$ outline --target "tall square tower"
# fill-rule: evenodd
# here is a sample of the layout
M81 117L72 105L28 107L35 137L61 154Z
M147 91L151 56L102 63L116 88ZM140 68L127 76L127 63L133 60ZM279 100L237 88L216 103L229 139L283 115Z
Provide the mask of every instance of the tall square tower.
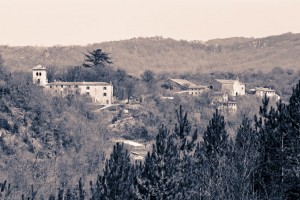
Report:
M41 65L39 65L37 66L33 68L32 67L33 83L43 86L47 86L46 85L48 82L47 76L47 72L45 67Z

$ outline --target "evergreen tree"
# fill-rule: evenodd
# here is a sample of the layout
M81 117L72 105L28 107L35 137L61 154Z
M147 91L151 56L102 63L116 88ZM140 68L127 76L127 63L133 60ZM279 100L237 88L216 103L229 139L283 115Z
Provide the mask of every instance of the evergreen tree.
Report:
M230 194L229 183L230 179L229 178L231 174L228 172L230 168L227 157L229 154L229 149L230 151L229 144L228 135L225 126L224 117L219 114L218 109L213 115L213 118L209 121L209 125L207 126L207 130L205 131L203 136L205 161L206 163L203 165L207 166L208 173L207 171L208 180L207 185L205 189L205 192L210 199L226 199L231 197L227 196Z
M177 146L174 145L171 137L168 130L165 126L162 125L156 138L156 142L153 146L152 153L149 152L146 157L143 169L140 176L137 178L137 182L141 200L142 199L160 200L164 199L175 199L178 192L178 185L176 185L177 180L176 173L179 160L177 152Z
M8 199L12 197L12 189L10 184L8 184L6 180L4 182L0 182L0 199ZM1 62L1 58L0 56L0 60Z
M193 152L194 148L195 148L198 135L197 134L197 128L196 130L192 132L191 129L191 125L187 118L187 112L183 113L185 112L180 104L179 110L176 110L176 112L177 120L178 124L175 124L174 132L174 136L176 144L178 147L179 153L181 154L180 157L182 158L192 152Z
M117 143L114 147L111 155L109 160L107 160L104 171L103 176L99 176L97 182L96 186L93 190L93 199L117 200L120 199L131 199L132 196L131 191L131 186L133 182L133 177L132 166L130 162L130 158L127 150L125 150L123 144Z
M108 64L112 64L111 58L110 58L108 54L104 52L100 49L97 49L91 52L89 50L87 55L86 53L85 56L86 57L83 64L84 67L91 68L99 69L104 67Z
M84 188L84 184L82 180L82 178L80 178L79 182L76 188L76 191L77 195L76 195L78 200L84 200L86 196L86 192Z
M282 187L283 175L283 168L285 160L284 153L284 141L287 134L288 129L286 121L286 109L285 105L281 101L277 105L277 109L271 107L269 110L268 107L269 99L265 96L263 103L260 109L260 119L255 118L256 120L256 131L258 135L257 145L258 155L258 165L255 172L255 180L254 178L255 189L257 192L258 198L267 198L269 199L282 197L284 188Z
M293 92L289 100L289 104L287 107L287 122L289 126L288 128L288 132L287 136L284 141L285 153L286 158L284 164L284 178L285 198L294 199L300 199L300 80L295 88L293 88Z
M218 110L215 110L217 111L213 114L213 118L209 121L209 125L207 126L207 130L205 131L203 136L205 152L207 158L211 165L217 167L218 165L218 158L224 156L228 149L228 135L226 130L225 127L224 117L220 115Z
M235 187L235 191L232 192L235 194L235 199L249 199L254 198L254 189L252 185L252 180L254 176L254 171L257 164L256 160L258 156L257 151L256 144L257 136L248 118L244 117L242 123L239 128L238 128L234 146L234 153L232 158L233 163L232 168L235 167L234 172L235 182L233 183Z
M76 200L75 192L71 189L68 189L64 196L64 200Z
M202 143L198 143L195 149L195 153L192 160L193 161L190 166L190 170L186 172L188 172L188 177L192 177L190 179L190 194L188 199L216 199L213 195L214 192L211 190L215 190L217 188L212 188L213 184L212 183L211 171L211 167L205 152L206 151L203 143L201 142Z
M182 106L180 106L178 111L177 109L176 111L177 123L174 128L173 135L174 145L176 145L178 150L177 151L179 159L179 162L176 163L177 167L179 170L176 172L177 180L180 190L178 190L177 199L188 199L195 195L191 191L191 183L194 178L192 175L192 171L193 161L192 157L195 149L198 136L196 128L193 132L192 127L188 119L188 113L183 110Z
M97 178L97 180L95 186L93 184L91 180L90 185L91 193L92 195L91 200L100 200L104 199L102 195L100 194L103 194L102 178L102 177L103 176L98 175Z
M111 58L109 57L108 53L103 52L101 49L97 49L93 51L88 51L88 54L85 54L85 59L82 65L84 68L79 74L79 78L84 80L101 81L111 81L110 77L113 72L113 70L106 67L110 64L112 64Z

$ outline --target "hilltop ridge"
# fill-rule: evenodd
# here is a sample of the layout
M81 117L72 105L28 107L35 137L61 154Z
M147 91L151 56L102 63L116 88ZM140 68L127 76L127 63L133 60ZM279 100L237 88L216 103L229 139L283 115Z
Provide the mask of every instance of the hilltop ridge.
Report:
M260 70L267 71L275 67L291 68L296 70L300 69L299 63L300 45L300 34L287 33L281 35L271 36L260 38L251 38L237 37L222 39L215 39L204 42L202 41L194 41L176 40L169 38L156 37L144 38L135 38L127 40L115 41L92 44L85 46L58 46L46 47L26 46L20 47L0 46L0 53L8 66L13 70L29 70L34 66L41 63L46 66L55 66L61 68L72 66L81 65L85 53L89 50L100 48L109 53L113 59L115 68L120 68L124 69L130 73L139 74L146 69L150 69L156 72L173 72L177 73L203 71L203 72L214 71L226 71L231 70L236 71L253 70Z

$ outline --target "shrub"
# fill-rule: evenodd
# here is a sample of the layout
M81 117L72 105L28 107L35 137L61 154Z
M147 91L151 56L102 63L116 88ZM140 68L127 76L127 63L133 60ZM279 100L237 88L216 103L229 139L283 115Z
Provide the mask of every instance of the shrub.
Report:
M7 130L11 130L11 127L6 119L0 118L0 128L6 129Z

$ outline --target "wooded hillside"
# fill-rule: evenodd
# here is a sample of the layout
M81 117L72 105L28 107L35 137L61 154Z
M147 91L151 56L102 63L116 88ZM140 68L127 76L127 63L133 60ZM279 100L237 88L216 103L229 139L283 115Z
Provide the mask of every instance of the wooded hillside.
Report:
M28 70L38 64L42 64L46 66L55 66L61 68L71 66L81 65L84 57L84 53L92 49L100 48L109 53L113 59L115 68L125 69L129 74L140 74L146 69L151 69L155 72L171 71L180 73L189 71L190 72L227 71L231 70L238 71L242 71L249 69L269 70L275 67L289 68L298 70L299 68L300 40L300 34L285 33L287 34L256 39L254 38L238 38L216 39L205 42L197 41L190 42L181 40L179 41L167 38L156 37L148 38L136 38L128 40L108 42L83 46L68 46L36 47L32 46L20 47L0 46L0 53L3 57L7 66L10 66L11 70Z

